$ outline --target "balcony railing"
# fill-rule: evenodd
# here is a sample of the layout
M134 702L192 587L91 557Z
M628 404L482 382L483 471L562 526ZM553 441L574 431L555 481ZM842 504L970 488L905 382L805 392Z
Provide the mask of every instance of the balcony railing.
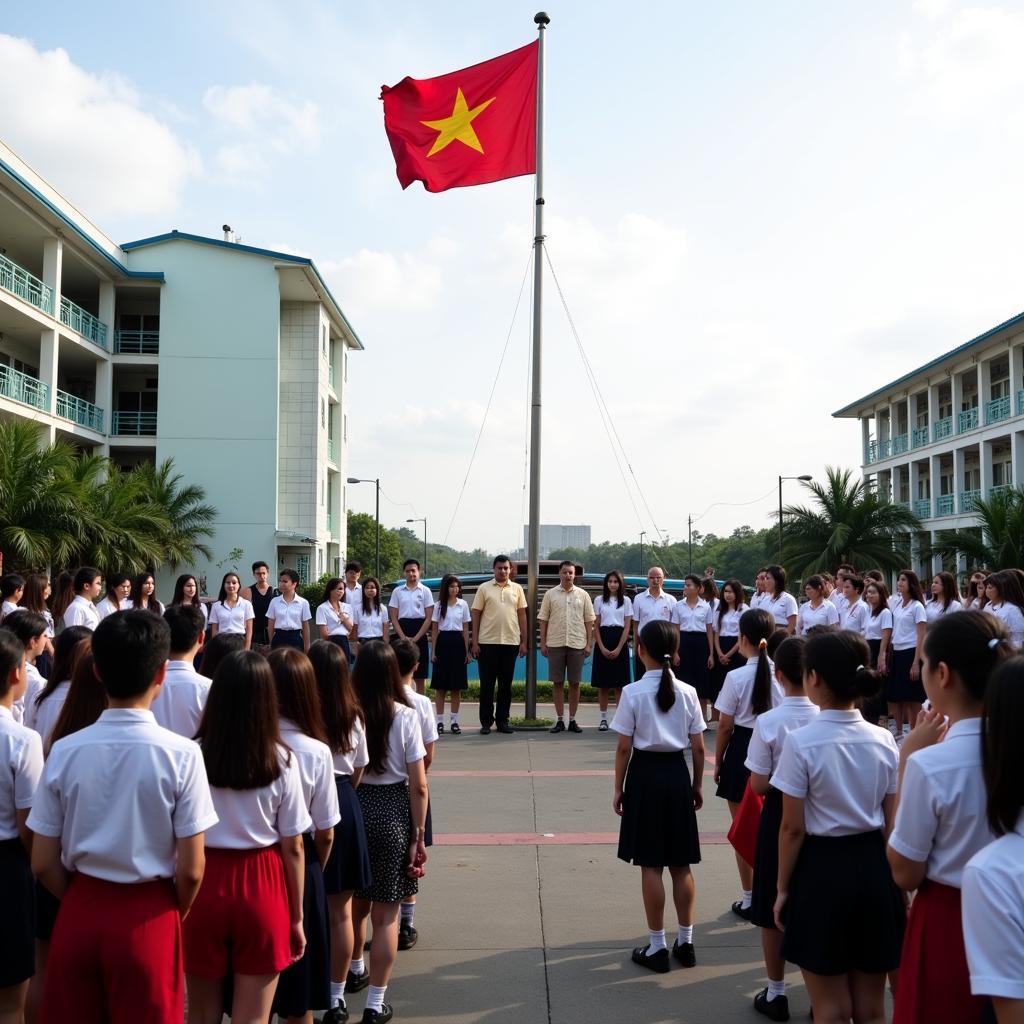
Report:
M91 314L66 298L61 298L60 318L61 322L87 339L104 348L107 347L108 326Z
M1011 403L1009 395L987 402L985 408L985 421L986 425L1001 421L1010 417L1012 412Z
M891 445L891 452L894 456L906 453L909 448L909 437L907 433L902 433L892 438Z
M976 500L982 497L982 491L978 488L961 492L960 497L960 513L969 513L974 511Z
M48 396L49 388L47 384L10 367L0 364L0 396L15 400L42 410L48 410L49 404Z
M116 330L115 335L115 353L122 354L156 354L159 350L159 330Z
M931 518L932 514L931 509L931 499L916 499L913 504L913 512L918 519L924 519Z
M988 489L988 497L991 498L1003 492L1012 490L1013 484L1004 484L1002 485L997 485L993 486Z
M884 460L889 458L892 453L892 443L891 439L887 439L878 441L878 456L879 460Z
M58 416L98 432L102 433L104 429L104 414L103 410L78 397L57 389L57 397L56 412Z
M329 461L336 462L336 451L334 439L329 437L327 440L327 457Z
M1024 389L1017 391L1016 402L1016 409L1017 415L1024 415Z
M865 463L870 464L876 462L878 459L878 452L877 441L872 440L868 442L865 453Z
M955 507L954 494L939 495L935 500L935 516L952 515Z
M933 436L932 441L936 442L952 435L953 431L953 421L952 417L946 417L935 422L932 429Z
M928 444L928 438L929 432L927 426L914 429L911 434L911 444L914 449Z
M962 411L958 416L957 433L963 433L978 427L979 423L979 409L976 407Z
M52 289L41 280L0 254L0 287L52 316L54 312L54 299Z
M122 436L155 436L157 431L157 411L114 411L112 415L112 434Z

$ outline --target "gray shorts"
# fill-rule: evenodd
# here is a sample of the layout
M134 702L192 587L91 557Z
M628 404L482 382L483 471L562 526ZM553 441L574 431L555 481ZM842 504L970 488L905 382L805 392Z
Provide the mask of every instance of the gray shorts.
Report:
M549 668L548 679L557 685L564 683L568 673L568 683L573 684L581 684L585 655L585 650L566 647L549 647L547 659Z

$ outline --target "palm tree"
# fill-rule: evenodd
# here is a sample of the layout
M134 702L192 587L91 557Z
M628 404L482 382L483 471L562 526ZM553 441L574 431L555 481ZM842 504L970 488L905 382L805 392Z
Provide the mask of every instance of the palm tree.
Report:
M152 505L161 512L166 521L156 532L160 547L160 558L154 563L154 567L166 562L174 570L181 564L193 565L200 555L210 561L213 555L202 539L214 536L213 525L216 519L216 508L205 502L206 492L200 485L182 485L182 475L174 473L173 459L167 459L158 466L145 463L136 467L130 475L139 481Z
M905 506L888 502L866 487L863 481L855 479L853 471L826 467L826 483L811 482L802 484L812 494L815 507L787 506L783 511L783 559L793 576L801 578L818 571L828 570L842 563L894 571L906 565L909 557L908 532L922 528L919 519Z
M979 521L978 527L959 530L944 530L939 532L931 551L945 558L955 558L960 555L966 556L968 563L994 570L1024 566L1024 488L1010 487L996 492L987 499L975 498L973 510Z

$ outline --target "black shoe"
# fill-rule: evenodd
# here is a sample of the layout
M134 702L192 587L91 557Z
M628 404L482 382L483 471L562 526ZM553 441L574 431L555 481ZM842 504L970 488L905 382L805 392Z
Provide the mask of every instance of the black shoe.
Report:
M778 996L770 1002L767 997L768 991L767 987L754 997L753 1005L755 1010L773 1021L785 1022L790 1019L788 1000L786 996Z
M688 968L696 966L696 960L695 951L693 943L683 943L681 946L678 941L674 943L672 950L672 957L676 959L682 966Z
M582 728L578 725L574 719L570 719L568 726L568 731L575 733L582 733Z
M321 1024L345 1024L349 1019L349 1013L343 999L338 1005L329 1009L321 1021Z
M439 735L443 735L445 730L443 722L437 722L437 730Z
M752 917L752 905L745 908L742 907L742 901L738 900L733 903L731 907L733 913L745 920L749 922Z
M482 726L478 732L482 735L489 735L491 731L491 726Z
M631 957L634 963L648 968L658 973L668 973L670 969L669 952L667 948L663 948L652 954L648 954L649 945L633 949Z
M504 734L514 734L515 730L506 722L502 722L497 724L496 728L497 732Z
M609 727L607 720L602 720L598 727L598 731L608 731Z
M456 735L460 735L462 731L460 726L458 722L452 722L450 728L450 733Z
M398 941L398 950L407 950L412 948L418 940L418 932L416 928L411 925L401 924L399 928Z
M355 974L349 971L347 975L346 986L346 993L353 993L358 992L366 988L369 984L369 975L368 971L364 971L360 974Z
M393 1019L393 1009L390 1004L384 1003L380 1011L374 1011L368 1008L363 1011L362 1024L385 1024Z
M560 718L555 724L549 731L551 733L560 733L565 731L566 729L564 722Z

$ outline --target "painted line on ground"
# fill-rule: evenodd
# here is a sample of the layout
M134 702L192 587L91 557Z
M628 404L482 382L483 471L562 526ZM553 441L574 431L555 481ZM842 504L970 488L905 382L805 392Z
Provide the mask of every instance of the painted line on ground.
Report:
M524 833L459 833L441 834L435 833L433 838L435 846L547 846L570 845L618 845L619 834L615 832L586 832L543 834L523 832ZM705 845L728 845L727 833L708 832L699 834L700 842Z

